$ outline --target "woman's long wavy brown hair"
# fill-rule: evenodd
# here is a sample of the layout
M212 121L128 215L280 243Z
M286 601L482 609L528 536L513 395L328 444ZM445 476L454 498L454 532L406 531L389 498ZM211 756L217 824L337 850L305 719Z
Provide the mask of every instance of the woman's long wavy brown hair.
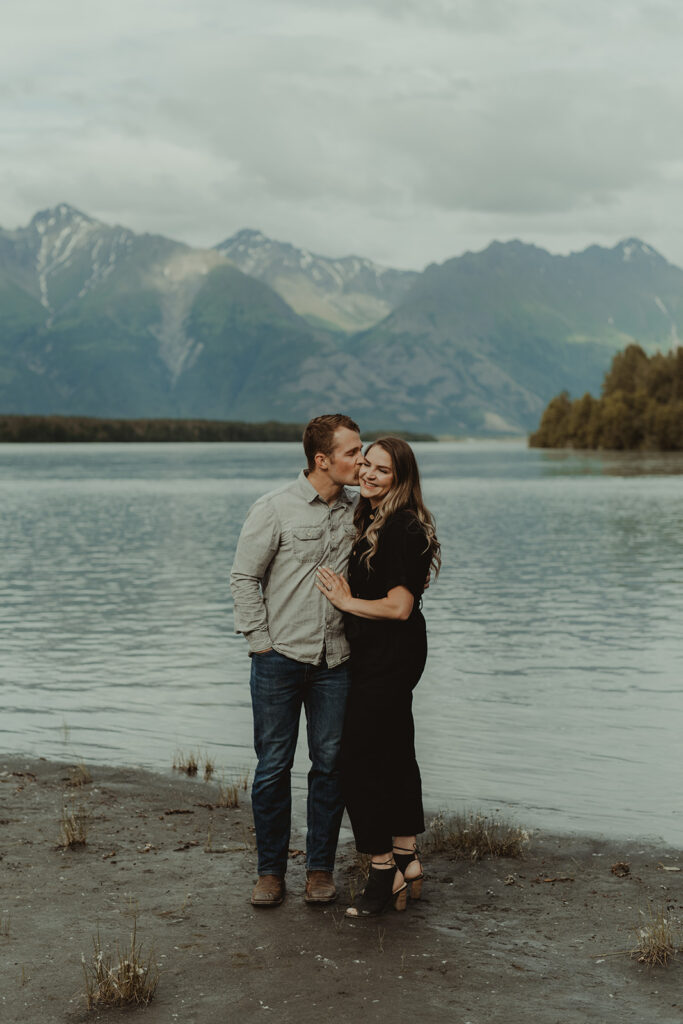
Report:
M411 511L425 536L425 552L429 551L431 556L430 566L437 576L441 565L440 545L437 539L434 520L423 501L419 470L413 451L409 444L400 438L389 436L373 440L365 450L366 455L375 445L381 447L390 456L393 473L393 486L377 509L374 519L365 532L369 547L362 559L369 569L376 553L382 528L396 511L407 509ZM361 538L370 507L369 500L361 496L354 515L354 523L357 529L357 540Z

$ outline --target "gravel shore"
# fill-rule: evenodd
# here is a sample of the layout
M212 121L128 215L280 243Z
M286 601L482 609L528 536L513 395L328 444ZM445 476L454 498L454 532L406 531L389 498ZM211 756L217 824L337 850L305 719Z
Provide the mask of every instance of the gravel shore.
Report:
M683 917L681 853L656 843L535 834L524 859L450 860L442 854L428 859L423 899L372 921L351 922L343 917L356 855L348 846L340 850L337 874L340 902L316 909L303 903L304 868L302 851L292 849L286 902L278 909L254 910L248 900L257 873L248 796L241 792L239 808L217 807L217 785L171 773L91 766L92 782L77 788L69 783L74 766L14 755L0 760L0 1020L5 1024L44 1024L121 1020L121 1011L86 1009L82 956L90 957L97 932L104 949L127 943L135 912L139 939L161 972L157 992L149 1007L132 1012L148 1024L218 1024L269 1021L299 1024L318 1022L448 1022L454 1024L567 1024L592 1022L679 1024L683 1019L681 964L651 969L627 954L636 942L635 931L649 906ZM87 844L79 848L59 849L61 809L81 806L88 814ZM613 873L618 862L629 867Z

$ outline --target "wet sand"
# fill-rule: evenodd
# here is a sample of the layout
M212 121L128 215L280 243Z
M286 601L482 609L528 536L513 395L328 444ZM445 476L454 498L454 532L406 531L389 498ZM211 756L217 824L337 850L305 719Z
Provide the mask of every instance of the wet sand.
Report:
M0 1022L12 1024L129 1020L131 1012L149 1024L218 1024L259 1021L311 1024L327 1018L336 1022L448 1022L468 1024L680 1023L683 1019L682 964L650 969L628 956L642 909L669 905L678 919L683 916L683 873L666 869L683 867L681 853L651 841L625 842L535 833L525 859L492 859L476 863L430 856L423 897L402 914L391 911L375 921L351 922L342 917L356 855L348 845L339 851L337 882L342 895L337 905L314 908L303 904L304 868L302 852L292 849L286 902L278 909L254 910L248 898L256 873L250 810L246 793L237 809L216 808L217 785L179 775L92 766L92 784L70 787L71 765L13 756L0 759ZM137 906L138 937L160 967L158 991L148 1008L131 1011L86 1009L81 956L90 954L98 930L104 948L128 941L133 905ZM78 849L57 849L64 802L86 807L89 817L87 845ZM616 862L627 862L631 873L621 878L610 870Z

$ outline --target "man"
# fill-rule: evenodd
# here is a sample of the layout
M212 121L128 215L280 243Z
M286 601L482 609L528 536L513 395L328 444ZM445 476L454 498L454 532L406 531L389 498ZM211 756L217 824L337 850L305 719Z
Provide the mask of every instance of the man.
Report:
M231 576L236 631L244 634L250 647L254 741L258 762L251 791L258 853L258 880L250 900L255 907L272 907L283 903L291 824L290 772L294 758L302 703L305 708L311 768L308 777L306 878L306 903L329 903L336 898L333 869L343 807L337 763L350 676L349 651L341 614L315 587L316 569L323 562L344 576L354 535L353 516L357 497L344 487L356 484L363 459L359 428L348 416L337 414L314 418L304 429L303 444L309 467L293 483L260 498L250 509L239 539Z

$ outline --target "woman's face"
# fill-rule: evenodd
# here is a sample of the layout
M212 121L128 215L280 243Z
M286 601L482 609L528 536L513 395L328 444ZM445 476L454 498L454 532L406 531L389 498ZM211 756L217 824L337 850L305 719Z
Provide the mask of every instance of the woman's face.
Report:
M388 452L378 445L374 445L366 452L364 463L360 468L359 474L360 490L361 495L369 500L372 508L378 507L386 497L394 485L394 476L391 457Z

